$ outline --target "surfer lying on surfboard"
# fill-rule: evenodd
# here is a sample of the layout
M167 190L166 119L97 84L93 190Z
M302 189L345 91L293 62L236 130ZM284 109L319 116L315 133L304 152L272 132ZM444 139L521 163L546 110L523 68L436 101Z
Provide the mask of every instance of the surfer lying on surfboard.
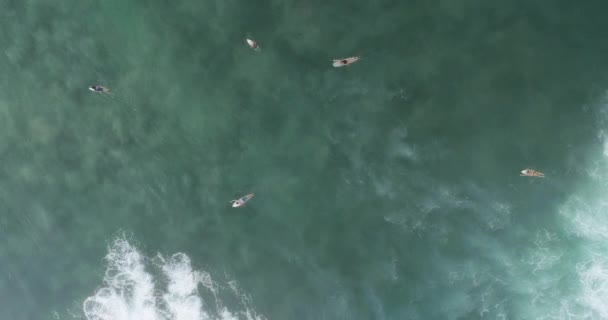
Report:
M524 169L523 171L522 169L520 176L537 177L545 178L543 177L545 177L544 173L539 172L531 169Z
M107 88L102 86L96 85L92 85L94 86L89 86L89 90L98 93L109 93L110 90Z
M229 201L232 203L232 207L240 207L245 205L245 203L249 201L254 195L253 193L251 194L249 194L238 199L233 200Z
M359 57L355 56L353 57L352 57L341 59L333 60L333 67L341 67L349 65L359 60Z

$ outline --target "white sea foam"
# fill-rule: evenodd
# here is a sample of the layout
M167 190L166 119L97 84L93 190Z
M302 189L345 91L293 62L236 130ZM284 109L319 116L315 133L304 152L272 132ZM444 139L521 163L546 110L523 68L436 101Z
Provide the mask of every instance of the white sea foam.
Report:
M167 259L160 255L153 259L147 259L123 237L118 237L112 244L106 257L107 266L102 287L84 301L83 310L87 320L196 320L235 319L260 320L265 318L256 314L252 307L251 298L241 293L235 280L229 281L230 290L238 302L239 306L232 306L236 311L224 306L219 296L220 287L207 272L193 270L189 256L182 253L177 253ZM210 297L211 301L203 301L202 293Z
M124 239L116 239L106 258L108 264L104 278L105 287L99 289L95 295L86 299L83 306L87 318L99 320L112 319L161 319L157 313L155 306L154 285L151 275L145 272L143 258L137 250Z
M578 278L578 287L573 296L562 300L557 319L608 319L608 257L608 202L605 196L608 192L608 136L604 130L600 130L598 136L601 150L603 157L597 159L590 164L587 170L589 180L562 205L559 210L560 216L564 218L564 228L580 240L580 262L565 266L570 270L575 271ZM601 110L600 125L605 125L608 118L606 113L608 108Z
M534 242L535 246L530 251L525 260L525 262L533 267L532 273L536 274L541 271L546 270L556 265L560 260L563 254L562 250L558 249L558 240L556 234L545 229L537 231Z
M577 207L569 200L567 208L572 209L567 212L573 227L575 234L581 238L582 242L583 260L576 265L576 271L579 277L580 289L580 293L577 302L581 304L592 311L591 319L608 319L608 286L608 248L608 213L606 204L602 201L598 201L594 203L585 204L577 199L573 203L580 205Z
M576 267L579 277L582 290L582 303L587 306L592 310L602 319L608 319L608 304L605 302L608 301L608 259L603 256L596 255L587 262L578 264Z

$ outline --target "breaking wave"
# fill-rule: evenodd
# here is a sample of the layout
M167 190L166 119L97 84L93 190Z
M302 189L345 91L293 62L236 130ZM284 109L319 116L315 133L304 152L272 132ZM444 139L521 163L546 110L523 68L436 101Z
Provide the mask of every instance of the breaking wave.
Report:
M241 292L236 281L232 280L225 285L221 285L214 281L208 272L193 270L190 259L185 253L177 253L168 258L158 255L151 259L143 256L124 236L116 238L110 246L105 259L107 264L102 287L84 301L83 310L88 320L217 320L235 320L239 319L256 320L266 319L253 310L251 299L248 295ZM229 307L223 304L221 296L234 302Z

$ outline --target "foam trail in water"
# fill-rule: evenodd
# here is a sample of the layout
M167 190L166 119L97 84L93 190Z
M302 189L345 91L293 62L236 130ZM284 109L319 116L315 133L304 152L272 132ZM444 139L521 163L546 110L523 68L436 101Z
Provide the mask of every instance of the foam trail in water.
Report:
M226 290L237 303L236 310L231 310L223 304L220 298L220 286L214 282L209 273L192 269L190 257L182 253L177 253L167 259L160 255L153 259L147 259L123 237L119 237L112 243L106 256L107 268L103 281L103 287L83 302L83 311L88 320L213 320L218 319L225 320L252 319L259 320L266 319L253 311L251 297L241 293L235 280L229 282L230 290ZM205 290L214 301L206 304L202 298L199 289Z

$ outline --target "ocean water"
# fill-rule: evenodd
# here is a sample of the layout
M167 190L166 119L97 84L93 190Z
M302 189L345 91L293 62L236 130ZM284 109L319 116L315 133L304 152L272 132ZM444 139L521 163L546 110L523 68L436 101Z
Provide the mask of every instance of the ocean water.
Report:
M175 319L608 319L608 22L606 1L522 1L492 2L476 0L342 1L293 0L252 2L231 0L70 1L0 0L0 24L0 319L164 320ZM348 68L331 68L331 60L356 55L363 59ZM250 192L257 195L243 208L231 209L229 201ZM545 179L520 178L519 171L530 166L547 174ZM109 87L111 95L96 95L86 89L94 83ZM251 51L244 41L248 37L258 41L262 52Z

